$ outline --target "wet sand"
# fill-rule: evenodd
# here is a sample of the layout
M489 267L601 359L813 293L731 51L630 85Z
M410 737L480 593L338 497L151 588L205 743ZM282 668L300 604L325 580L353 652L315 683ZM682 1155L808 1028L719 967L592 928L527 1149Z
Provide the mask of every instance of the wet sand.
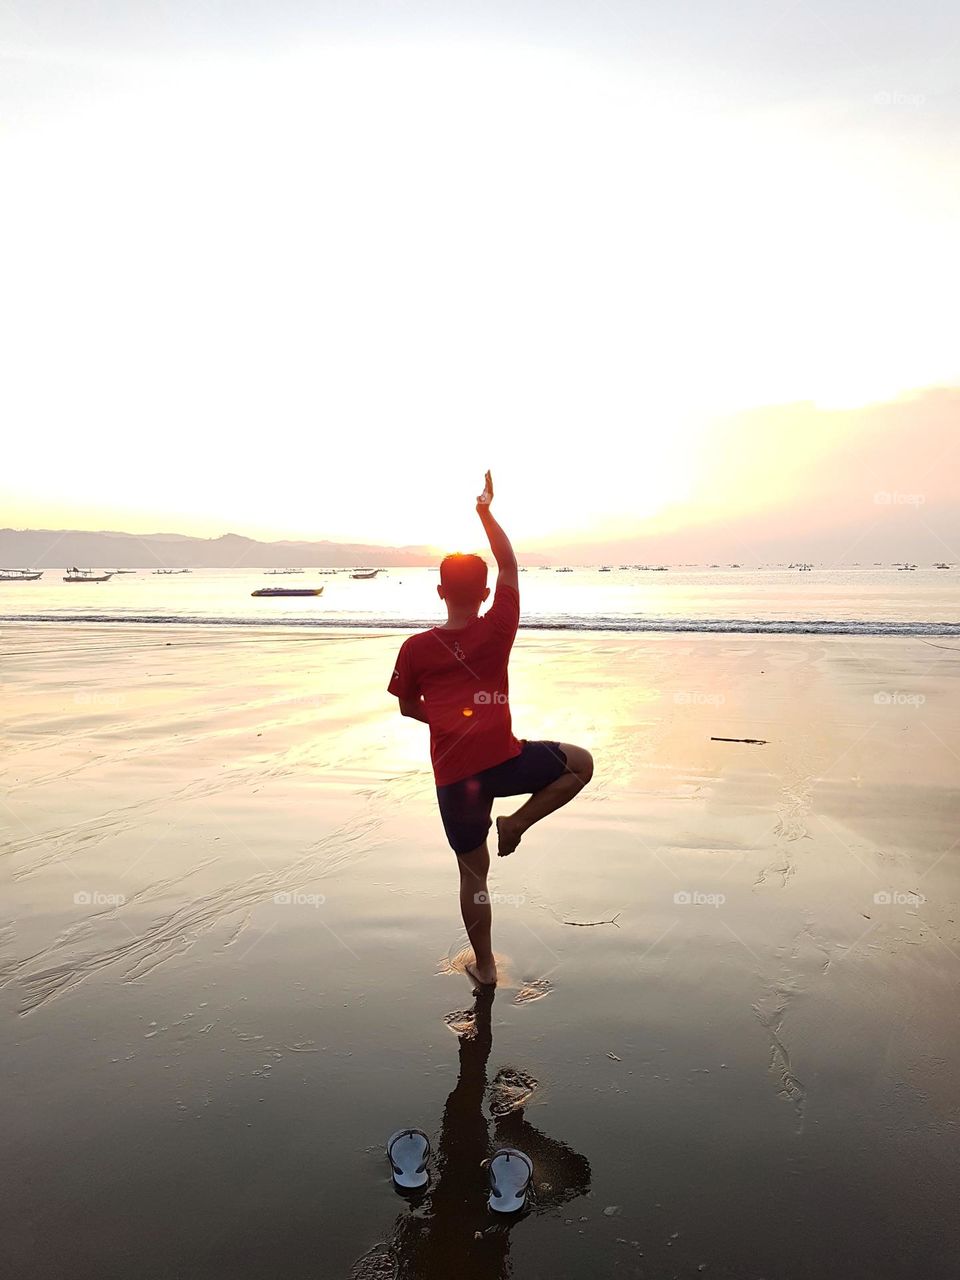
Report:
M956 1275L960 938L960 654L913 639L521 633L510 676L519 734L580 742L596 756L591 788L493 867L495 941L505 982L476 1008L462 966L456 871L436 816L423 726L401 719L384 690L401 634L49 624L5 628L0 941L0 1112L5 1139L0 1190L0 1269L16 1277L506 1277L944 1277ZM487 1215L480 1159L502 1141L534 1155L538 1197L523 1220L504 1225ZM382 1142L404 1124L425 1128L436 1151L429 1195L409 1203L393 1192ZM711 741L712 737L765 739L765 745Z

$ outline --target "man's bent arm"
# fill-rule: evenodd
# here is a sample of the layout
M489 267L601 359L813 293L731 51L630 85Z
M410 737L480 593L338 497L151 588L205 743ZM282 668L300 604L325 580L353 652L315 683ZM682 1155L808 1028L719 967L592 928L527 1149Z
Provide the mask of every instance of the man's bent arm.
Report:
M401 715L419 720L425 723L429 722L422 696L416 699L399 699L399 708Z

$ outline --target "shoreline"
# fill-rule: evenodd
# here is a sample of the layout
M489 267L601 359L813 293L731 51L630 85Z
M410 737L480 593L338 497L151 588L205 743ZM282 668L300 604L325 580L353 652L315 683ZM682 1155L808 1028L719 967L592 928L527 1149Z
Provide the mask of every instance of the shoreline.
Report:
M520 621L519 631L557 633L567 635L615 634L645 636L654 635L721 635L872 638L943 638L960 637L960 622L876 622L832 620L811 621L797 620L774 621L729 619L706 620L648 619L638 623L618 618L601 618L562 622L534 618ZM199 618L170 615L126 617L108 614L74 615L0 615L0 626L46 626L50 625L89 626L107 625L193 627L201 628L276 629L360 632L378 631L404 633L428 629L436 625L436 619L405 620L381 619L325 619Z

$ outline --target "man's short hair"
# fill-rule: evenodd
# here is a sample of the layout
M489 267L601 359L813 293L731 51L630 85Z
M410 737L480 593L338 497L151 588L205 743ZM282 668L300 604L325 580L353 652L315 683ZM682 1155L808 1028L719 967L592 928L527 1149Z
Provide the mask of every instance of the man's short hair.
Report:
M440 567L440 581L444 591L444 598L454 605L463 606L479 606L482 602L487 583L488 570L485 562L479 555L455 553L444 557Z

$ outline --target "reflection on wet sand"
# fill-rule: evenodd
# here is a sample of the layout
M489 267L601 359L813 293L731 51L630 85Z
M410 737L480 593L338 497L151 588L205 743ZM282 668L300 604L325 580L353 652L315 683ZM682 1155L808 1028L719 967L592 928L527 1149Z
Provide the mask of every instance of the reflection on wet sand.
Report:
M495 992L477 992L470 1022L460 1016L459 1077L445 1104L430 1182L397 1217L391 1237L360 1258L353 1271L354 1280L431 1280L455 1276L470 1280L492 1280L509 1275L510 1230L529 1213L543 1213L589 1192L591 1172L589 1161L561 1142L542 1133L522 1114L534 1088L517 1091L513 1108L504 1111L507 1092L497 1083L518 1078L536 1085L528 1074L516 1068L503 1068L489 1087L491 1119L482 1110L488 1093L487 1067L492 1045L491 1013ZM482 1164L500 1146L518 1147L533 1160L534 1177L526 1211L503 1221L488 1209L488 1179Z

